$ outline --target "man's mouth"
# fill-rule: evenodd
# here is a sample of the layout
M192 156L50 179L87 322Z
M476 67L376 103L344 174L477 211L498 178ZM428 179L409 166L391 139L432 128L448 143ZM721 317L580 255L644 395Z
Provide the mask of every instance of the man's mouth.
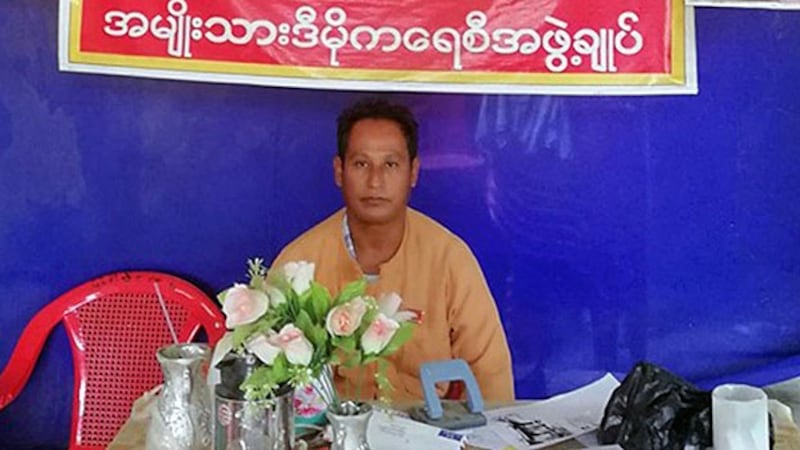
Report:
M377 197L371 196L369 197L364 197L361 199L363 203L365 203L369 205L379 205L388 202L388 199L383 197Z

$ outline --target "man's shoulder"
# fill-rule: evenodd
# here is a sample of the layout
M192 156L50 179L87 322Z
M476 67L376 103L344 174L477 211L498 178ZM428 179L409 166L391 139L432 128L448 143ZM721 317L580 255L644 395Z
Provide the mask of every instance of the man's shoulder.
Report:
M324 248L335 240L341 238L341 225L343 210L340 209L307 230L301 234L284 247L280 253L283 256L291 256L295 253L307 254L311 250Z
M438 221L415 209L409 208L408 213L411 235L411 239L425 242L426 247L433 247L442 250L448 250L458 252L466 251L472 253L468 245L463 239Z

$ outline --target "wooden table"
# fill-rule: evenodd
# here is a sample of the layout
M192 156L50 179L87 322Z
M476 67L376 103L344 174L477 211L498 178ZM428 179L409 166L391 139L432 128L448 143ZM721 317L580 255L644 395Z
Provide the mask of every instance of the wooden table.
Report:
M149 410L154 405L155 397L141 397L134 405L131 416L121 429L107 449L112 450L145 450L146 434L149 421ZM773 411L773 415L775 419L775 450L800 450L800 431L794 423L784 419ZM554 450L574 450L586 448L575 440L570 440L547 448ZM481 450L476 448L472 450Z

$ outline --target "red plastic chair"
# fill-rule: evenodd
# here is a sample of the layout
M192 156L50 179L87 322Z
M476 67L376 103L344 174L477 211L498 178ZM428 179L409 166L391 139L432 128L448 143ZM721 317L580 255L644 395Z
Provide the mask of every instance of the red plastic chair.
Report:
M63 321L72 347L74 370L74 386L70 449L104 449L112 440L129 415L133 402L145 392L163 382L163 376L155 356L157 349L174 341L157 292L157 285L179 342L190 342L200 327L204 328L211 344L215 344L225 331L223 315L205 294L189 282L165 273L136 271L110 274L87 282L62 295L38 312L25 328L0 378L0 410L9 404L22 390L31 374L48 335L59 322Z

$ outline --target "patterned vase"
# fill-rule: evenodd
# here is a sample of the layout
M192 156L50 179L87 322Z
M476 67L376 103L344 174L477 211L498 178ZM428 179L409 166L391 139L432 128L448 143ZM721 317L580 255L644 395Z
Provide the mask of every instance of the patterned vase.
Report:
M190 343L169 345L159 349L156 355L164 376L164 385L159 397L148 428L146 446L147 450L205 450L211 447L210 394L204 378L211 354L209 347L204 344Z
M371 405L361 402L356 402L349 401L336 404L329 407L326 415L331 424L333 433L331 446L330 450L370 450L367 440L367 428L369 420L372 414L372 409Z

